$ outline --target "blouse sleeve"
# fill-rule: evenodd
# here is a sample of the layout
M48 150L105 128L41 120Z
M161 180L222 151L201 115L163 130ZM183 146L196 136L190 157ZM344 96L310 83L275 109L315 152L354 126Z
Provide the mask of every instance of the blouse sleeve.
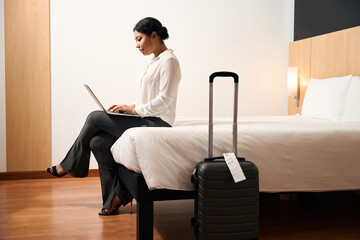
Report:
M178 87L181 78L180 67L178 62L175 58L170 58L164 63L160 70L160 79L159 92L157 96L153 99L147 103L142 105L136 106L135 110L141 117L152 116L156 116L154 117L160 116L164 109L168 107L177 96Z

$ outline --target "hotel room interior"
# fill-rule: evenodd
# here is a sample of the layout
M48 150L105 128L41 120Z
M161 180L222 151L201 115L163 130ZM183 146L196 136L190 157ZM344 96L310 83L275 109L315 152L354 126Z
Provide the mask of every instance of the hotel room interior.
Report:
M158 0L0 0L0 239L182 239L195 239L190 220L194 213L194 200L182 191L192 191L190 175L197 162L207 157L208 81L210 74L217 71L232 71L239 75L238 155L256 164L259 170L260 187L259 218L259 239L360 239L360 64L360 0L231 0L227 1L207 0L192 1ZM91 156L89 177L80 179L70 177L54 178L46 172L47 168L60 162L78 134L89 112L99 109L82 84L89 84L105 106L115 103L131 103L136 101L137 80L150 58L141 56L135 47L132 30L137 21L146 16L156 17L168 28L170 37L166 45L174 50L180 61L182 74L177 105L177 118L173 128L140 128L128 130L113 146L112 151L115 161L124 165L118 172L134 170L153 194L164 188L166 197L151 200L153 219L153 236L140 236L139 207L141 200L118 210L116 215L104 217L96 215L101 208L101 192L96 160ZM214 155L219 155L231 148L231 126L233 87L232 81L216 81L214 89ZM148 140L157 143L155 148Z

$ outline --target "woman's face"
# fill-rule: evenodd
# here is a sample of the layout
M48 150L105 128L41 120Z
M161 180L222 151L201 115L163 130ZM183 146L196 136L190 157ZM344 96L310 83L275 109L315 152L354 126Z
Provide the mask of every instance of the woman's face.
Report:
M143 33L137 32L135 29L134 34L135 39L136 43L136 46L143 55L149 55L153 53L155 45L153 44L155 43L153 34L149 35Z

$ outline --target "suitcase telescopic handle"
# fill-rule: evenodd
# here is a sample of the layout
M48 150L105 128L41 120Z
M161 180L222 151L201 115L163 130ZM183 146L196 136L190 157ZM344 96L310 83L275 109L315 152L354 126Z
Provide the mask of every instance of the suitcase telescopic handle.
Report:
M237 121L238 99L238 84L239 78L237 74L233 72L214 72L214 73L210 75L209 82L209 135L208 158L212 158L213 150L213 82L215 77L232 77L234 80L234 105L233 126L233 144L232 149L236 156L237 156Z
M212 83L213 83L215 77L232 77L234 79L234 83L238 83L238 80L239 78L237 74L233 72L229 72L223 71L221 72L214 72L214 73L210 75L209 82Z

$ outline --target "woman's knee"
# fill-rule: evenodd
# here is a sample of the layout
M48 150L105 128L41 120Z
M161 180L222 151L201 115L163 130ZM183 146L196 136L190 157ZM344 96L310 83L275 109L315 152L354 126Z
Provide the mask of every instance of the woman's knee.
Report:
M105 112L100 110L96 110L96 111L91 112L88 116L86 120L87 122L91 121L89 122L94 122L99 119L103 117L105 113L106 116L106 113Z
M112 142L110 145L109 141L100 134L93 136L90 141L90 148L92 151L101 150L109 150L111 148L112 144Z

